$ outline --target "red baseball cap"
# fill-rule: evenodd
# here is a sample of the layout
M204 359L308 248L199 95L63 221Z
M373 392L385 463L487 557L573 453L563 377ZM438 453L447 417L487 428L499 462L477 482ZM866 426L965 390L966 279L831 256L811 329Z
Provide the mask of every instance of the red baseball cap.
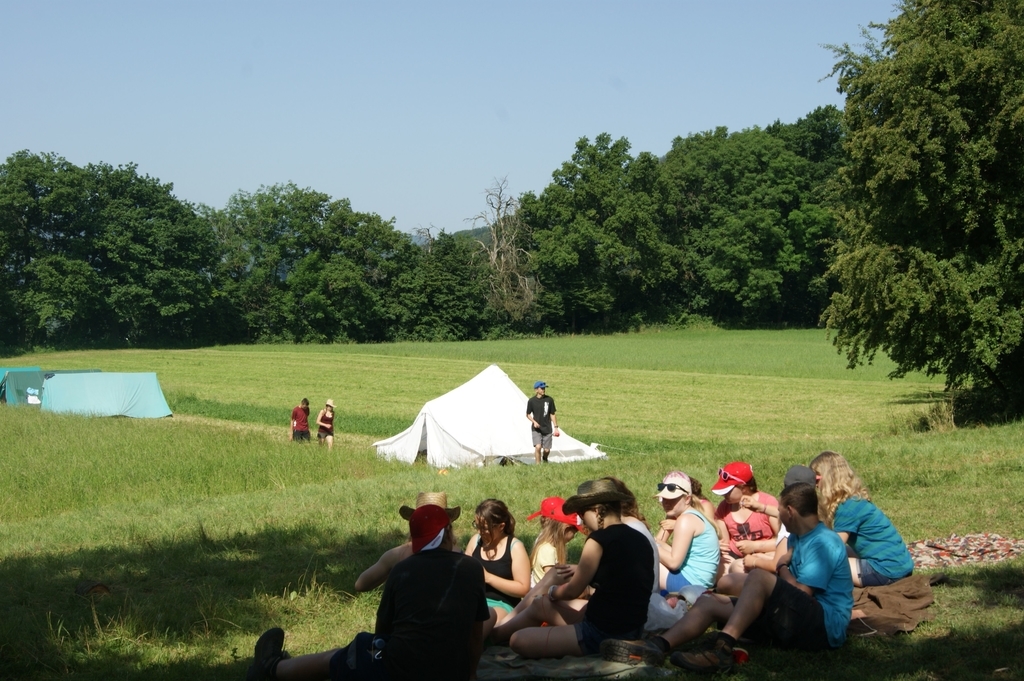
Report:
M532 520L540 516L546 517L563 523L576 528L578 531L582 531L582 522L577 514L565 514L562 509L564 503L564 499L560 497L549 497L542 501L540 510L528 516L527 521Z
M413 552L418 553L427 545L437 539L439 534L450 525L451 521L448 514L444 508L434 505L423 505L414 510L409 520L410 533Z
M719 469L719 479L712 488L713 493L723 496L728 494L735 486L748 484L754 478L751 465L744 462L732 462Z

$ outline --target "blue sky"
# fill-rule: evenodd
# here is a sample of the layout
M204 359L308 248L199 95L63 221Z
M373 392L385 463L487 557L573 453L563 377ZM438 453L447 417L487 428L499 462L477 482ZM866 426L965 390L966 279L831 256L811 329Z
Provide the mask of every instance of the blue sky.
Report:
M230 2L226 1L38 2L0 0L0 156L18 151L55 152L73 162L137 163L141 172L172 182L179 198L222 208L234 192L287 181L351 200L354 209L395 218L397 228L465 229L465 219L483 210L483 191L496 178L507 177L512 192L541 191L581 137L605 133L630 139L632 150L665 154L674 138L724 125L733 130L799 118L821 104L843 105L833 79L826 79L834 59L823 44L860 43L860 26L888 20L896 11L892 0L661 2Z

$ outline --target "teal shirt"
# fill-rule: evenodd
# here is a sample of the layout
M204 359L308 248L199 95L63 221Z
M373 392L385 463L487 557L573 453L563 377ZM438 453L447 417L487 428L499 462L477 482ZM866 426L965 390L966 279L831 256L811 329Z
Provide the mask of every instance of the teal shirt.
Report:
M814 597L822 606L829 643L833 648L840 647L845 640L853 606L853 583L845 545L841 538L820 521L815 528L802 536L791 534L788 539L788 545L792 552L790 570L798 582L812 588Z
M914 566L912 558L905 543L888 517L870 501L857 497L850 497L837 507L832 528L837 532L844 532L849 534L848 542L859 558L866 560L874 571L890 579L900 579L911 574Z
M700 535L694 536L683 564L680 570L683 576L692 585L702 585L708 588L713 587L720 557L719 539L715 528L703 515L692 509L687 509L683 514L692 514L702 520L704 524L704 530Z

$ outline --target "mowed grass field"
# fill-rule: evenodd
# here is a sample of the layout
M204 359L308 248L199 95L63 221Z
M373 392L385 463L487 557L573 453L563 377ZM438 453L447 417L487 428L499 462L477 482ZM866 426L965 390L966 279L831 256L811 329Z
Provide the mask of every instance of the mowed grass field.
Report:
M738 458L752 462L762 487L776 493L786 468L828 448L846 454L907 540L985 531L1024 538L1024 429L1019 425L920 433L911 428L939 397L941 382L918 375L891 382L887 361L849 371L821 331L747 332L697 330L626 335L486 342L360 346L244 346L182 351L106 351L38 354L5 359L5 365L157 372L176 417L157 421L65 417L25 408L0 409L0 480L0 678L242 679L255 637L270 625L284 626L293 654L343 645L358 631L372 628L379 592L352 596L354 578L384 550L401 541L405 529L396 509L422 490L443 490L465 510L455 529L468 539L473 506L486 497L504 498L520 522L518 532L529 544L537 529L524 519L546 495L569 496L584 479L614 473L635 489L650 520L661 518L651 494L665 471L682 468L710 486L719 465ZM851 641L838 653L817 656L757 649L735 678L1019 678L1024 564L952 570L953 584L936 589L935 620L902 639ZM603 461L540 468L525 466L449 471L378 461L370 444L407 427L424 402L464 382L494 361L526 392L538 377L549 382L561 423L573 437L602 444L610 457ZM317 408L329 397L339 404L335 450L287 443L289 410L304 396ZM111 588L109 596L79 597L76 586L96 580Z

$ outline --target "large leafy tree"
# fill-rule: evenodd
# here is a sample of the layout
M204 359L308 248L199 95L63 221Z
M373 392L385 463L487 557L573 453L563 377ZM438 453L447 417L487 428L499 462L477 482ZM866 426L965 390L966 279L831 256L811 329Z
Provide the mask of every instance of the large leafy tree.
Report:
M87 260L92 254L92 246L99 228L94 208L90 203L90 179L88 173L56 155L48 154L36 155L23 150L10 156L0 167L0 346L17 347L32 343L47 329L55 333L66 330L69 322L86 314L76 304L75 295L67 296L68 291L58 291L64 284L49 273L64 270L68 260ZM48 300L26 300L30 293Z
M206 314L212 296L211 271L218 255L208 225L199 218L191 205L174 197L171 185L138 173L134 165L115 167L101 163L80 168L55 155L18 152L0 166L0 275L3 292L0 296L0 342L18 346L42 343L69 345L91 342L139 343L208 340Z
M403 273L415 267L419 253L409 236L395 230L393 224L377 215L354 212L347 199L333 200L326 194L287 183L234 194L223 211L208 211L208 218L225 254L219 270L221 294L229 302L223 316L237 318L247 340L271 341L288 340L302 342L373 341L390 340L401 311L396 309L396 286Z
M94 182L93 199L101 227L96 239L94 267L105 291L106 302L112 312L112 326L120 337L132 343L178 341L211 340L205 321L212 294L212 271L217 261L216 244L208 225L197 215L194 206L175 198L172 185L138 173L135 165L113 167L105 163L86 167Z
M550 323L569 330L584 328L615 328L665 314L665 297L680 274L681 252L662 232L664 199L659 181L659 160L645 151L634 158L629 153L629 141L601 133L592 143L586 138L579 139L571 159L553 174L553 181L539 197L527 192L522 198L522 213L532 233L536 246L532 264L543 289L538 300Z
M402 295L398 307L400 314L396 328L396 338L432 341L468 340L482 337L488 318L487 302L488 284L488 267L478 255L479 243L464 234L449 234L443 231L437 237L429 240L425 246L416 268L410 271L401 284Z
M709 313L716 321L743 324L771 323L814 324L826 302L823 256L825 240L830 239L834 223L814 189L814 162L796 153L795 149L815 149L816 136L798 127L777 125L773 132L755 128L729 134L726 128L676 139L665 159L663 170L671 208L669 220L687 254L691 311Z
M842 289L833 296L825 318L852 365L870 359L881 349L897 363L896 376L914 370L945 375L948 385L991 389L1009 409L1020 410L1024 385L1024 116L1024 16L1016 0L905 0L897 17L878 29L882 35L859 52L845 45L837 50L839 87L846 95L849 163L840 173L841 209L838 214L840 233L833 269Z

